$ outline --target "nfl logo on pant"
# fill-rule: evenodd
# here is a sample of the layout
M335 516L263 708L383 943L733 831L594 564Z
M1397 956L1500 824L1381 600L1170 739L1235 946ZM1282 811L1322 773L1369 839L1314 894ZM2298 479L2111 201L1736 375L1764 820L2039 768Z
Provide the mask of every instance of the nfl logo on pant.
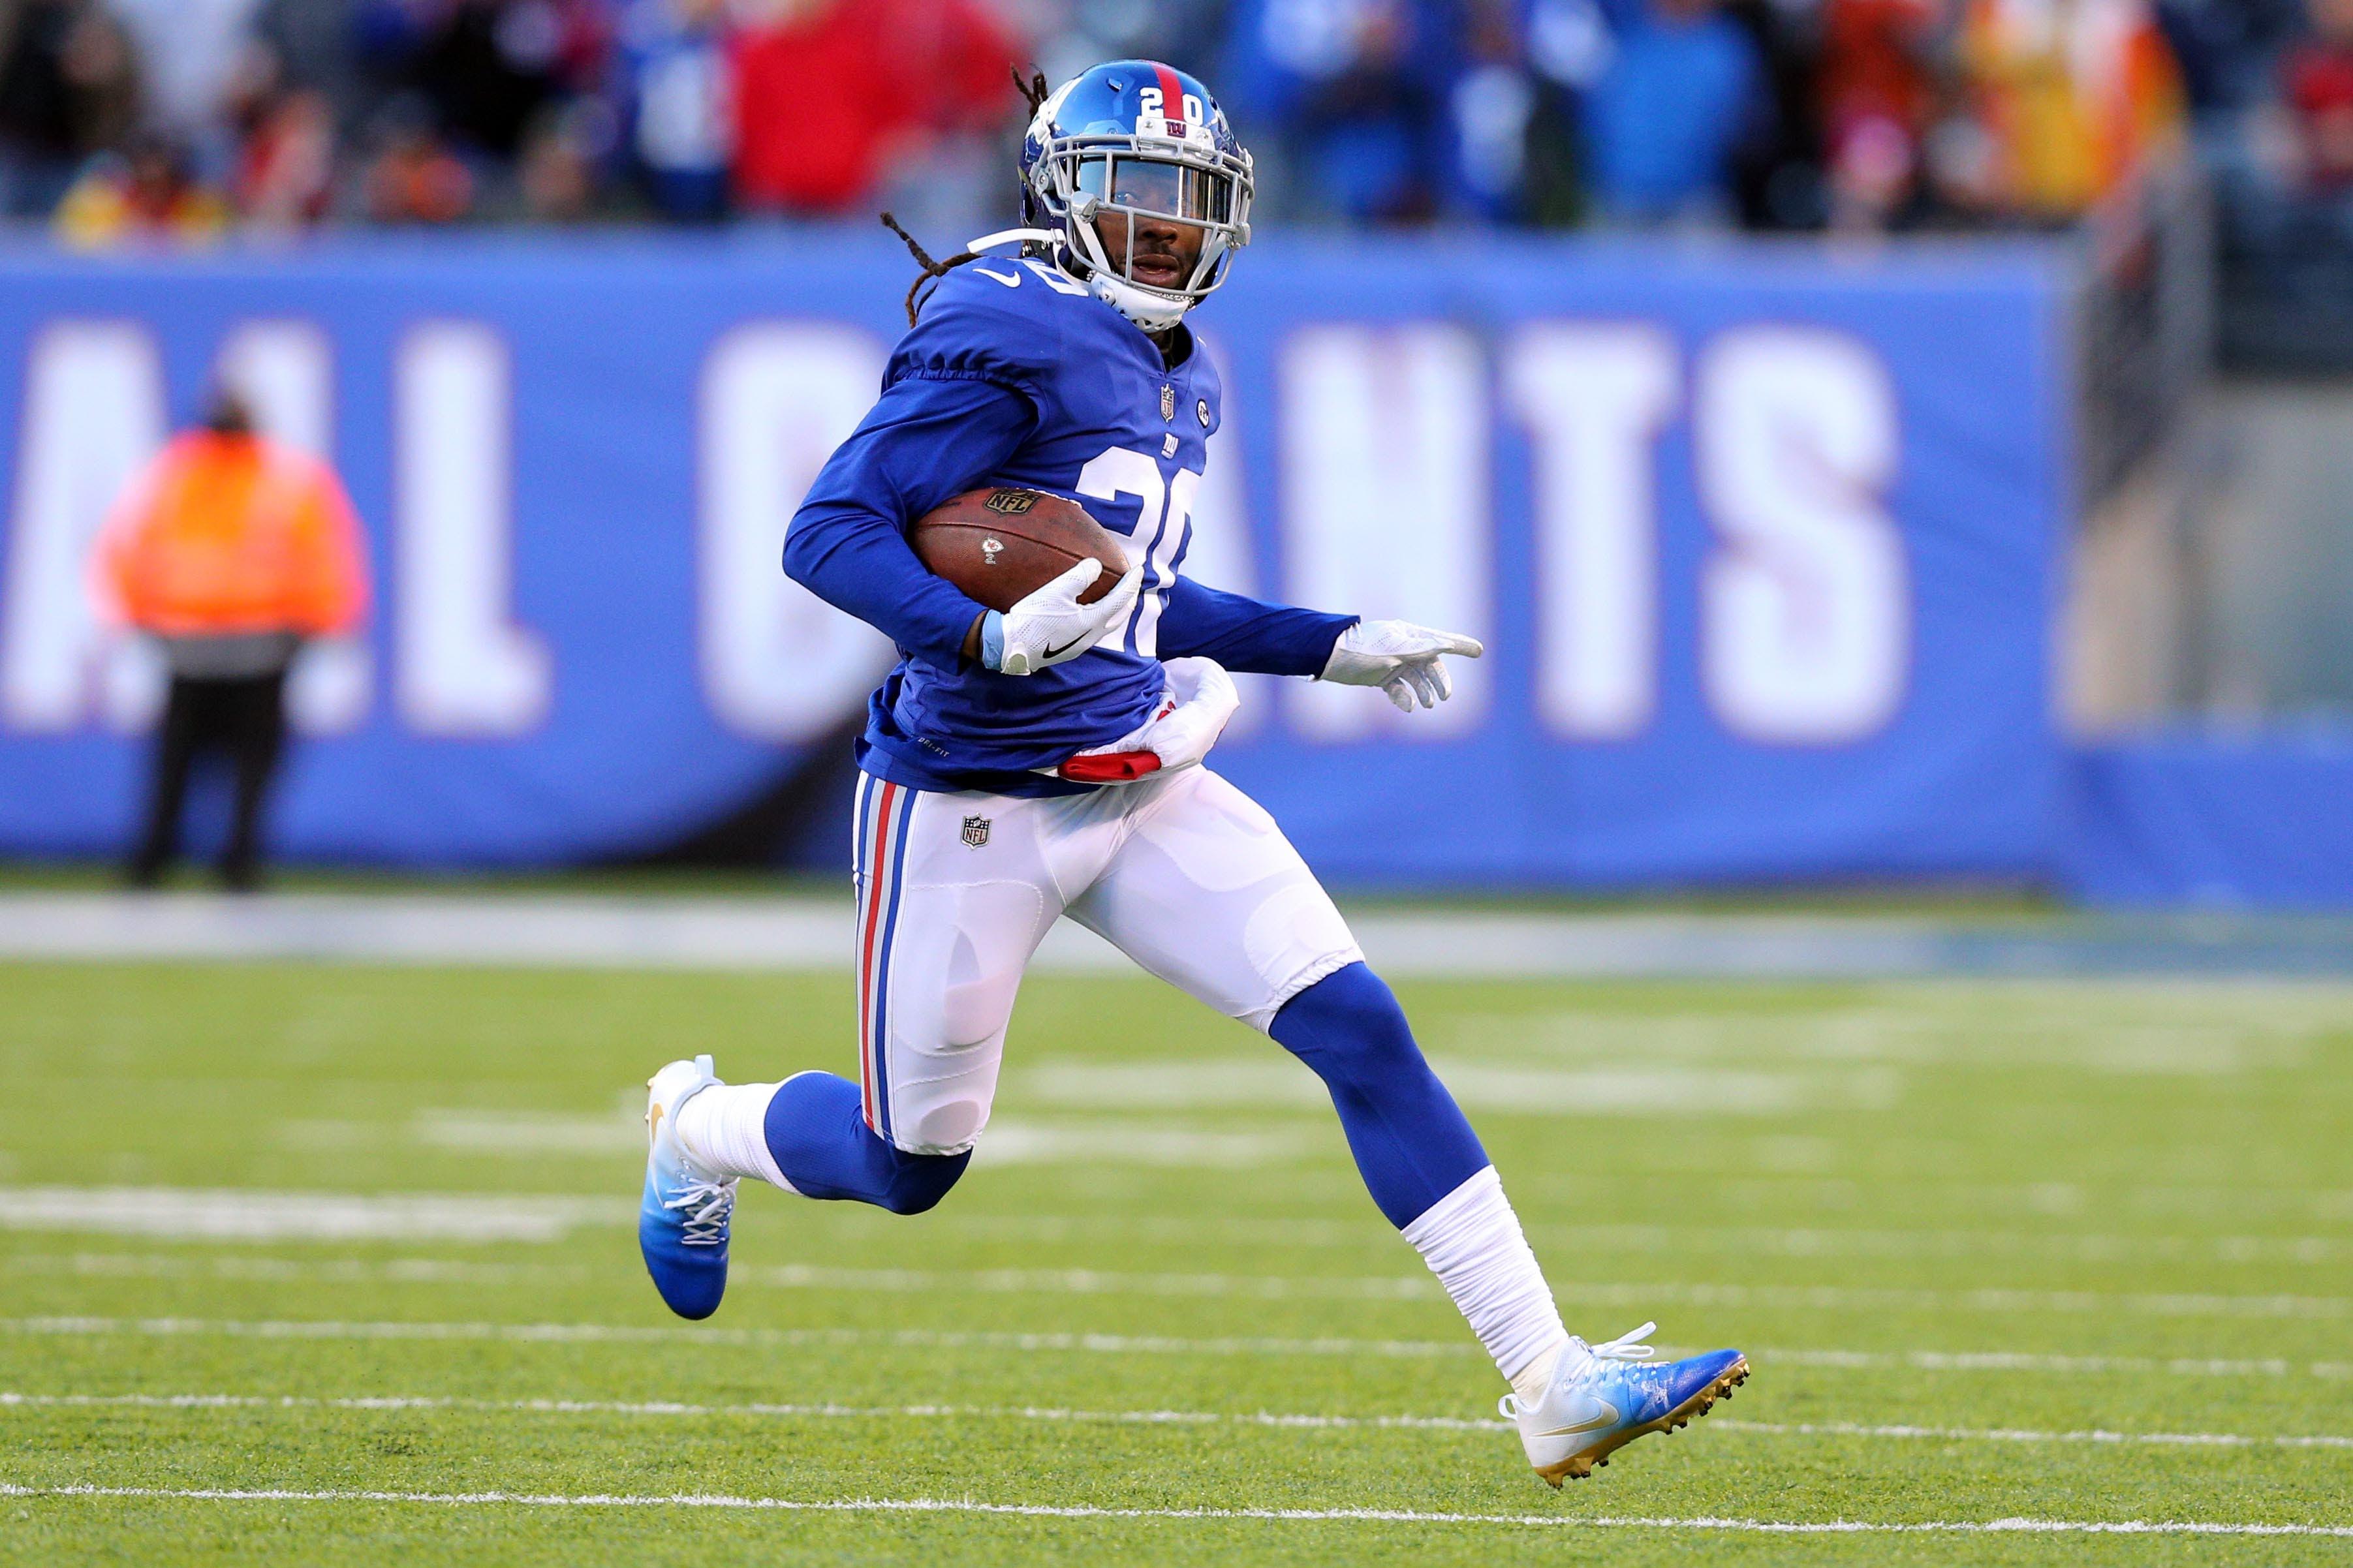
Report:
M985 847L989 837L991 819L978 816L967 816L963 818L961 833L962 842L974 848Z

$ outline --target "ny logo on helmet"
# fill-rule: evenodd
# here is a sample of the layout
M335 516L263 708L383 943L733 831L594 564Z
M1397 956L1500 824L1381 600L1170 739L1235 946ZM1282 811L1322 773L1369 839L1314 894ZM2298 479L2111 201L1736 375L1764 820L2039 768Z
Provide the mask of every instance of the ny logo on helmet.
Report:
M991 819L977 815L965 816L962 821L961 838L965 844L976 849L986 846L990 836Z

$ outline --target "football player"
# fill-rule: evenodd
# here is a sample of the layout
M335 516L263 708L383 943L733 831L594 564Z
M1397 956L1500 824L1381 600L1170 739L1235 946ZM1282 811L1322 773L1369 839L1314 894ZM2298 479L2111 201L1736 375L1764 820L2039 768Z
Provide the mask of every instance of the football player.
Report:
M1190 510L1219 419L1219 381L1184 318L1223 282L1248 237L1253 164L1202 83L1161 63L1102 64L1049 94L1038 81L1021 163L1025 227L977 241L954 265L924 264L879 402L829 460L789 527L784 567L816 595L889 634L901 657L872 699L859 752L854 852L860 1079L808 1071L778 1083L722 1084L708 1057L669 1063L649 1080L650 1151L639 1226L643 1258L666 1303L697 1320L720 1305L738 1179L913 1215L935 1205L962 1174L987 1122L1018 984L1046 930L1068 915L1177 988L1272 1037L1323 1078L1374 1202L1427 1262L1498 1365L1530 1462L1548 1482L1585 1474L1623 1443L1699 1415L1747 1374L1739 1352L1653 1361L1649 1325L1598 1345L1569 1335L1486 1153L1324 890L1264 810L1201 762L1236 703L1229 669L1380 687L1401 710L1433 707L1451 694L1445 657L1479 657L1476 639L1415 626L1258 603L1185 578ZM998 614L920 565L907 537L913 521L950 498L982 486L1021 487L1072 499L1129 543L1133 568L1091 605L1080 598L1104 568L1087 560Z

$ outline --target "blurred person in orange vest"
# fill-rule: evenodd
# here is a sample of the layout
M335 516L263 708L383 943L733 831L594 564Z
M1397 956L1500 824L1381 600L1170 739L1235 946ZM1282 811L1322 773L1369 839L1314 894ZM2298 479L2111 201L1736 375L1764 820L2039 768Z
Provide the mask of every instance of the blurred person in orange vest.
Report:
M235 815L218 869L225 886L240 891L259 886L259 815L283 749L286 671L305 638L347 634L361 622L368 597L364 551L356 520L340 481L325 464L256 434L249 407L226 388L216 393L203 428L179 436L128 486L100 535L93 568L102 616L155 639L171 672L169 696L157 739L148 813L128 871L133 886L153 887L171 860L193 765L207 751L226 752L235 776Z

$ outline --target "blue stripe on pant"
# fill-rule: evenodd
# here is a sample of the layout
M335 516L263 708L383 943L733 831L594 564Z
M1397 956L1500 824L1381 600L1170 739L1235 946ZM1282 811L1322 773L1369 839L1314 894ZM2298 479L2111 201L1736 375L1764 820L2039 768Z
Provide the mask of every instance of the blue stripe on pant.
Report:
M906 788L890 826L892 843L888 851L890 887L876 959L871 1051L874 1076L872 1084L879 1133L887 1141L892 1133L888 1079L888 1006L891 961L903 880L903 868L917 792Z

